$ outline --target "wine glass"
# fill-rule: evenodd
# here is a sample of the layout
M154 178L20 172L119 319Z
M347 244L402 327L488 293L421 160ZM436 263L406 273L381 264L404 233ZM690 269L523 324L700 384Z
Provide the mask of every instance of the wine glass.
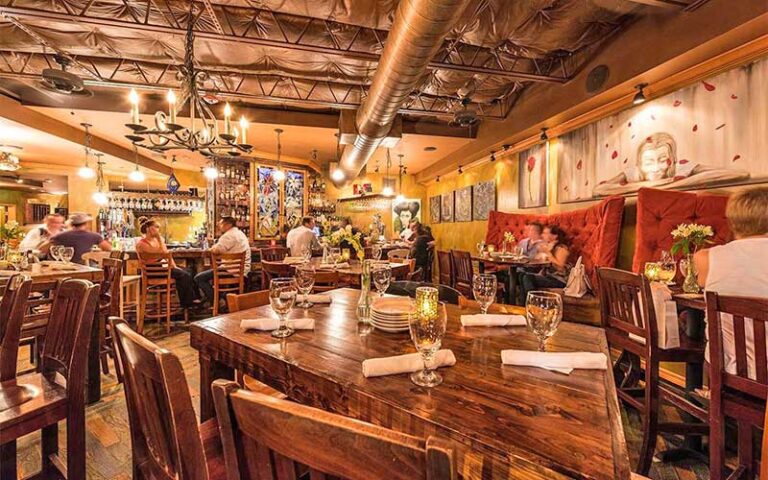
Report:
M311 246L307 245L306 245L301 248L301 257L303 262L308 264L311 260L312 255L312 251Z
M539 340L538 350L544 352L546 340L556 332L562 318L562 300L561 296L555 293L543 291L530 291L527 296L526 305L526 319L528 328Z
M60 259L66 263L70 263L74 255L75 251L73 247L62 247L60 251Z
M372 259L375 260L380 260L382 255L382 246L379 244L373 244L371 248Z
M494 302L497 291L497 279L495 275L491 274L474 274L473 276L472 287L475 300L480 304L482 314L487 314L487 310Z
M308 296L314 286L315 280L315 269L309 265L301 265L296 268L295 278L298 290L304 296L303 300L300 304L296 305L301 308L308 309L314 305L308 301Z
M330 248L330 255L332 260L334 264L334 266L338 263L341 258L341 252L339 247L334 247Z
M479 256L483 256L483 253L485 250L486 245L484 241L481 241L476 244L476 248Z
M389 264L384 265L376 265L372 271L372 275L374 283L376 289L379 293L381 297L383 297L390 284L391 280L391 268Z
M270 281L269 298L272 309L278 314L279 320L279 328L271 332L272 336L278 338L284 338L294 334L294 329L286 326L286 316L290 311L294 304L296 299L298 289L295 279L291 278L275 278Z
M659 279L665 282L669 285L674 284L674 279L676 275L677 271L677 264L673 256L668 251L664 250L661 253L661 259L659 263Z
M413 307L409 310L409 328L411 337L424 363L424 370L412 373L410 379L417 385L425 387L433 387L439 385L443 380L442 376L434 370L433 362L436 354L440 349L442 340L446 331L447 315L444 303L439 302L436 311L431 314L427 314Z
M51 257L56 261L62 261L60 255L61 249L64 247L60 245L51 245L49 251Z

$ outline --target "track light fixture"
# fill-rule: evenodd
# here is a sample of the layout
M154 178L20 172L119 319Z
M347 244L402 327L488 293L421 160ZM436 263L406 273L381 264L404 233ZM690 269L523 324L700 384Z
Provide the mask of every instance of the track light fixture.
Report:
M503 150L506 151L508 151L511 147L511 145L509 144L504 144L503 146Z
M637 89L637 93L635 95L633 99L633 103L634 105L638 105L644 103L646 100L643 89L649 85L646 83L642 83L635 86L635 89Z
M439 183L440 181L440 176L438 176L440 175L436 176L436 183Z
M496 158L495 153L496 152L492 151L490 153L490 162L495 162Z
M549 138L547 134L548 127L542 127L541 129L540 140L543 141L547 141Z

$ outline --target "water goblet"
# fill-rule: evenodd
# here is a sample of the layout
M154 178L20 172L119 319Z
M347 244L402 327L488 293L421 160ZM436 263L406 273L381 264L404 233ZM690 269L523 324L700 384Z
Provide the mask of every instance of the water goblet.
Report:
M481 241L476 244L476 248L479 256L483 256L484 251L486 246L484 241Z
M480 305L482 314L487 314L488 309L493 303L495 299L497 291L497 279L495 275L491 274L475 274L473 276L472 287L474 298Z
M51 245L49 251L51 257L56 261L62 261L60 255L61 249L64 247L60 245Z
M301 265L296 268L296 273L295 275L297 287L299 291L303 296L303 301L296 306L306 309L310 308L314 305L308 301L308 296L314 286L315 280L315 269L309 265Z
M527 293L526 306L526 321L528 328L537 338L539 342L538 347L538 351L545 351L545 344L548 338L554 335L562 319L562 300L561 296L555 293L543 291L531 291Z
M330 255L332 260L334 264L334 267L340 261L341 257L341 252L340 248L336 247L332 247L330 250Z
M383 265L379 264L375 265L373 270L372 275L375 287L382 298L389 287L391 280L391 268L389 264Z
M66 263L70 263L74 255L74 248L72 247L63 247L60 251L60 259Z
M659 279L669 285L674 284L674 279L676 275L677 271L677 264L673 256L667 251L665 250L661 252L661 259L659 263Z
M433 387L442 383L443 379L441 375L435 371L433 363L435 356L440 349L442 340L446 332L447 315L444 303L439 302L436 309L426 309L412 308L409 313L409 329L411 338L424 363L424 369L411 374L410 379L414 384L424 387Z
M294 329L287 326L286 321L286 317L295 303L298 289L295 279L291 278L273 278L270 283L269 296L271 308L277 313L279 320L279 328L271 332L272 337L281 338L288 337L294 333Z
M380 260L382 255L382 246L379 244L373 244L371 248L372 259L375 260Z

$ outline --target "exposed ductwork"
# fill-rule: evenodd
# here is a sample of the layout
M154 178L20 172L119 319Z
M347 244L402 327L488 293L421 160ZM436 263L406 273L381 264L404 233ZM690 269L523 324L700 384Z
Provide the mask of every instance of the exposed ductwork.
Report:
M366 164L382 141L388 134L400 108L408 97L420 84L430 61L443 43L445 37L461 17L470 0L401 0L397 8L393 25L390 31L367 97L357 112L356 119L357 135L353 143L345 148L339 165L345 179L334 183L340 186L354 179Z

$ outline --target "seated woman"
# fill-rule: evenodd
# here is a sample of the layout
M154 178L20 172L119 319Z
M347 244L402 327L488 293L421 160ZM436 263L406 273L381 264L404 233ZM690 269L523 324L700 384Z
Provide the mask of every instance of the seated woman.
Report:
M414 232L413 241L411 247L410 258L415 259L415 269L422 268L422 272L428 270L429 256L429 244L433 239L431 235L426 230L424 226L420 223L416 223L414 227Z
M564 231L556 225L545 225L542 231L541 237L542 241L539 245L538 252L535 259L553 262L551 253L554 246L559 243L566 243L566 236Z
M543 269L540 273L523 273L521 276L521 285L522 301L521 305L524 305L529 291L545 288L563 288L566 286L569 274L572 267L567 261L570 255L570 250L567 244L561 242L556 244L552 249L550 254L551 258L551 264Z
M142 216L139 220L140 230L142 237L136 244L135 248L138 255L147 254L168 253L168 250L160 233L160 227L157 221ZM175 282L181 308L188 308L192 307L199 302L197 293L192 276L186 271L177 267L171 257L171 276Z
M697 252L694 257L699 284L706 290L725 295L768 298L768 208L768 187L759 187L742 191L733 195L729 200L726 209L726 217L735 240L723 245L717 246ZM730 315L722 314L723 354L726 371L736 374L736 366L733 323ZM747 327L746 352L750 375L754 374L755 349L751 329ZM705 356L709 360L708 348Z

